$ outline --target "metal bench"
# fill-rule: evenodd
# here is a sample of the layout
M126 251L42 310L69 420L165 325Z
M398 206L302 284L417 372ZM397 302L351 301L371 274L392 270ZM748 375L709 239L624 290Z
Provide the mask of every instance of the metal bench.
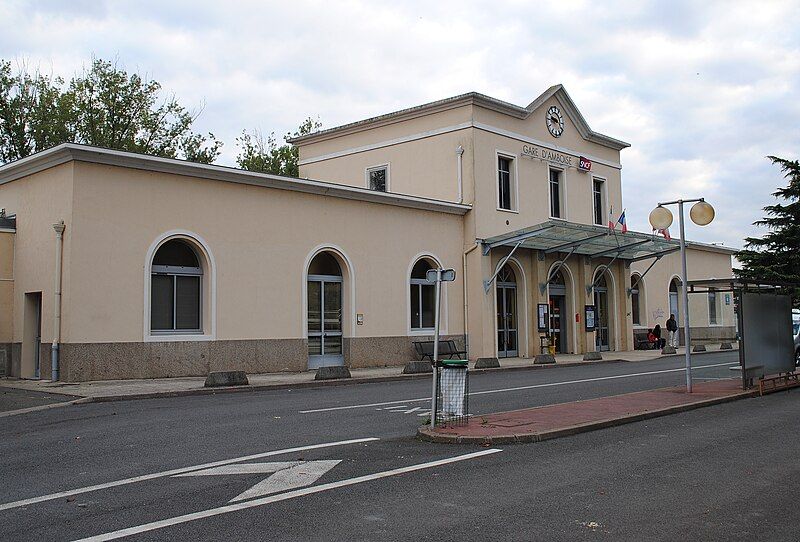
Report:
M468 353L464 350L459 350L456 345L454 340L439 340L439 355L440 359L446 357L449 359L460 359ZM416 352L420 359L421 360L429 359L432 363L433 359L434 341L418 341L413 343Z

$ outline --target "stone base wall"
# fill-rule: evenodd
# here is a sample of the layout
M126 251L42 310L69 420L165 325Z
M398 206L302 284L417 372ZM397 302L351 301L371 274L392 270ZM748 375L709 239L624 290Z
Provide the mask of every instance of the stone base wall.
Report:
M211 371L240 370L250 374L280 372L300 372L308 369L307 341L303 339L262 339L257 340L205 341L134 343L69 343L61 345L61 381L72 381L157 378L207 375ZM417 357L413 347L413 342L433 339L425 336L398 336L394 337L367 337L345 338L343 342L345 363L349 368L401 366ZM49 378L49 345L47 345L48 360L42 364L42 378ZM455 340L461 350L464 346L464 335L453 335L442 338Z
M0 343L0 377L8 376L11 374L12 352L12 343Z

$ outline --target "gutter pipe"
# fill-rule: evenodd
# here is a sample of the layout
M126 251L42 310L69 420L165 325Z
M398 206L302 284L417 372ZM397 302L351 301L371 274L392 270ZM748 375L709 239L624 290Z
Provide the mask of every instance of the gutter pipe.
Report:
M60 335L61 315L62 283L62 264L63 242L63 233L65 229L65 225L63 219L61 221L53 225L56 235L55 285L54 294L54 318L53 341L51 351L51 381L59 381L59 351Z

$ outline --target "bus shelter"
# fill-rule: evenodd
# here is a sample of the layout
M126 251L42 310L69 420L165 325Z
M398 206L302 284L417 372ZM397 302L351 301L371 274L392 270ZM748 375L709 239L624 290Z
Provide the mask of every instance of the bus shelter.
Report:
M752 388L756 378L762 391L765 383L782 384L799 383L795 371L795 360L792 331L792 300L790 294L795 285L771 281L755 281L740 279L709 279L688 281L688 294L730 293L733 295L737 332L739 343L739 358L743 389Z

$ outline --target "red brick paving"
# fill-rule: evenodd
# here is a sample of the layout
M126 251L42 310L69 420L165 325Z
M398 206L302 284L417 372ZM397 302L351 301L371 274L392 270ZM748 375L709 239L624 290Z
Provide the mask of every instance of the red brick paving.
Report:
M693 383L693 394L687 394L684 387L665 388L594 399L484 415L476 415L465 425L452 427L441 426L432 431L428 428L420 430L420 435L435 440L458 441L527 441L542 440L563 434L570 434L597 427L603 427L650 417L661 411L668 413L699 406L705 403L713 403L753 395L753 391L742 391L740 379L727 379L717 381Z

